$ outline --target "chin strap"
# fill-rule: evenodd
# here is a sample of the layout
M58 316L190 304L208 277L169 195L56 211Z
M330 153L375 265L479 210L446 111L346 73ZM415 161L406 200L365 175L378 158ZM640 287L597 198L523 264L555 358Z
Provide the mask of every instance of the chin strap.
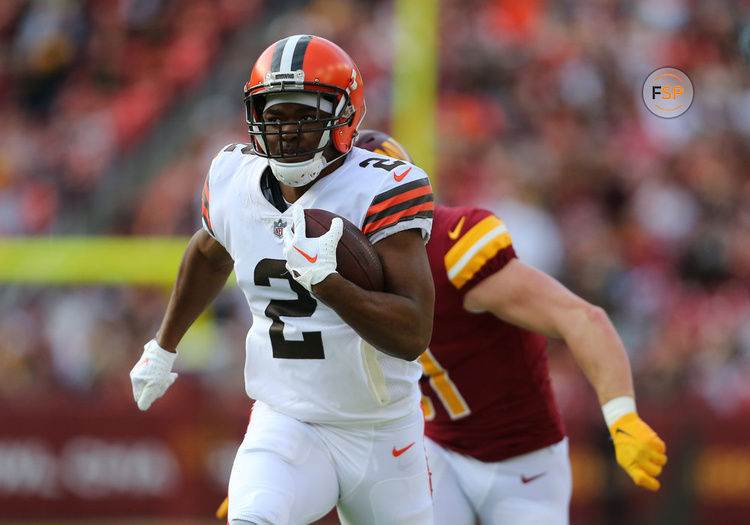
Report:
M321 152L317 152L314 157L308 160L299 162L281 162L275 159L269 159L269 165L273 174L278 181L288 186L295 187L303 186L313 181L325 167L327 163Z
M303 186L315 180L324 169L347 154L348 153L342 153L330 160L326 160L322 151L315 154L313 158L305 161L292 163L282 163L275 159L269 159L269 165L273 174L278 181L288 186L295 187Z
M305 161L284 163L274 159L269 159L269 164L274 175L281 183L293 187L298 187L303 186L313 181L328 164L322 150L315 153L313 157ZM317 147L320 148L329 143L330 132L327 130L322 133Z

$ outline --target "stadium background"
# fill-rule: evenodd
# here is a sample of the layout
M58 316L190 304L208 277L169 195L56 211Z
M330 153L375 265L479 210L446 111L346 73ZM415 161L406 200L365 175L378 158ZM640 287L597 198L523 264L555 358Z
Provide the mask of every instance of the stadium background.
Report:
M302 32L325 36L345 48L362 69L369 109L363 127L391 131L432 174L438 199L445 204L475 203L493 209L506 221L522 258L558 277L576 292L607 309L624 339L633 364L640 412L665 437L670 453L660 493L639 492L615 463L594 395L560 343L549 346L554 385L571 438L574 479L573 524L743 524L750 521L750 157L749 7L746 2L669 0L609 1L482 0L400 1L118 0L0 1L0 502L1 523L208 523L223 494L233 453L245 426L248 408L240 372L249 313L237 289L228 288L189 334L177 365L181 378L147 414L135 409L127 374L158 325L185 237L199 226L199 194L209 160L224 143L245 141L240 92L257 53L279 37ZM650 116L639 97L643 79L658 66L677 66L691 77L697 97L687 114L669 121Z

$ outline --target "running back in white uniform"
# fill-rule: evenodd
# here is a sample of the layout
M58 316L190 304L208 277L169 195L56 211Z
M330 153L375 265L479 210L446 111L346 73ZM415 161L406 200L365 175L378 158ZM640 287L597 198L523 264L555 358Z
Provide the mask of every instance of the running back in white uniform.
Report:
M302 197L282 214L262 195L260 178L267 165L266 160L242 151L244 145L229 145L216 156L210 168L204 202L204 227L232 256L239 285L248 300L253 317L253 324L247 336L245 375L247 396L263 401L276 410L302 421L319 423L388 421L408 415L419 402L420 364L385 355L363 341L332 309L317 300L291 277L285 266L281 231L291 220L293 206L324 209L345 217L364 231L373 243L399 231L415 228L420 229L426 243L431 227L432 195L428 177L419 167L356 148L348 154L343 166L314 184Z
M330 308L318 301L290 275L284 264L282 230L292 219L293 207L325 209L345 217L360 228L373 243L402 230L419 229L426 243L431 229L433 199L428 177L416 166L353 147L342 166L316 183L283 213L266 199L260 185L268 161L252 154L244 145L229 145L218 154L210 167L203 198L203 226L233 257L238 282L250 305L254 321L247 337L245 375L247 396L257 400L248 430L234 462L229 488L229 523L294 524L316 520L337 504L342 523L362 525L432 524L432 510L428 471L424 452L423 427L418 381L422 373L420 363L391 357L370 346Z

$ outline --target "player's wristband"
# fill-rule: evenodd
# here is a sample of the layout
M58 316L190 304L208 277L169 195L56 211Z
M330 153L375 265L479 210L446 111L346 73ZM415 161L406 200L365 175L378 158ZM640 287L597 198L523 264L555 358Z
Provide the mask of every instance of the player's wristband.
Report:
M613 399L602 405L602 412L608 429L611 428L614 423L621 417L632 412L636 412L636 406L634 398L629 396L622 396Z

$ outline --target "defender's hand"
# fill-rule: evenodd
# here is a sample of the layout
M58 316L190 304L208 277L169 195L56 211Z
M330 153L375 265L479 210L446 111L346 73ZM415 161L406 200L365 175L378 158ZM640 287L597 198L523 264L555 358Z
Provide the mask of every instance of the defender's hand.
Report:
M660 483L656 478L662 471L663 466L667 461L665 444L659 437L634 411L618 418L609 430L613 440L618 464L624 469L636 484L654 492L660 488Z
M134 398L140 410L144 411L148 409L155 400L161 397L176 379L178 374L171 371L177 353L170 352L161 348L154 338L144 345L144 351L140 359L130 372Z
M310 292L313 284L317 284L331 274L336 272L336 249L343 231L343 222L337 217L332 220L330 230L318 238L307 238L304 210L298 206L293 210L293 233L291 224L287 226L283 232L284 247L283 254L286 259L286 267L297 282Z

